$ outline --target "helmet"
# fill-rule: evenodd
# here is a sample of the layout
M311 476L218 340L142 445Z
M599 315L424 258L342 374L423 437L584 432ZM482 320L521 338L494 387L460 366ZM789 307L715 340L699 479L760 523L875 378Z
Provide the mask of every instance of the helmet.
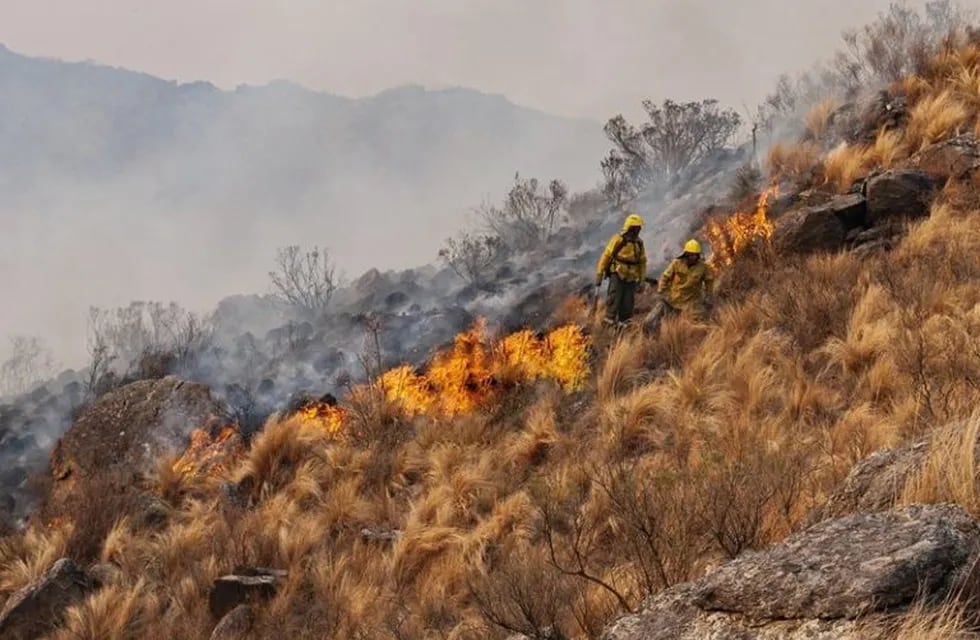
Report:
M684 253L695 254L701 254L701 246L699 242L694 239L689 239L684 245L683 249Z
M639 215L630 213L627 217L624 223L623 228L624 231L632 227L642 227L644 223L642 218Z

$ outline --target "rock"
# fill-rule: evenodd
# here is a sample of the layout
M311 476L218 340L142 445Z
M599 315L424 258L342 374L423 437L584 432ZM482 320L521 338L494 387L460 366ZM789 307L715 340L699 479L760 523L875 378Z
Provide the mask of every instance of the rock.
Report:
M704 611L692 604L694 594L691 585L680 585L657 595L647 601L639 613L622 617L610 625L601 636L601 640L884 640L890 636L873 636L864 632L854 620L807 620L771 621L763 624L750 622L725 613Z
M208 387L167 376L163 379L139 381L109 392L84 409L73 425L57 443L50 457L51 469L56 480L42 506L42 520L86 508L78 501L86 499L86 487L109 477L120 478L116 485L121 495L135 495L142 489L131 479L152 468L165 455L176 453L187 446L189 433L214 421L227 423L226 410L212 396Z
M254 613L250 606L242 604L235 607L222 617L218 624L214 628L210 637L211 640L241 640L245 638L251 630L254 623Z
M836 518L860 512L869 512L886 510L892 507L900 495L907 480L921 468L929 448L928 442L924 441L915 444L895 449L877 452L855 465L839 489L830 496L824 505L810 514L807 521L812 524L831 518Z
M40 579L11 596L0 614L0 638L7 640L32 640L43 637L59 625L66 609L79 602L93 589L93 585L81 569L69 558L61 558Z
M221 618L233 609L240 605L269 599L274 596L282 580L289 574L285 571L263 568L237 568L233 574L223 576L215 580L209 598L209 607L212 614L215 618Z
M924 172L937 179L961 178L974 171L980 167L980 145L972 135L965 135L946 140L930 146L918 153L909 160L909 166Z
M835 252L843 247L847 229L836 214L832 203L795 210L785 214L776 221L773 237L773 243L777 250L784 253L808 253L818 251Z
M902 169L887 171L867 179L866 192L869 222L873 225L879 225L896 219L924 217L928 215L939 186L939 181L928 174L917 170Z
M851 618L908 604L920 593L945 595L967 563L980 549L980 526L957 506L914 506L888 512L854 515L821 523L762 552L744 554L703 579L696 590L695 604L704 610L734 612L756 620Z
M361 539L368 542L378 542L384 545L390 545L400 539L403 533L401 530L395 529L390 530L375 528L363 528L360 532Z
M605 640L692 640L706 638L739 640L814 639L837 640L893 637L871 631L864 625L909 606L919 597L936 603L953 594L970 572L980 550L980 525L954 505L917 505L887 512L855 515L823 522L763 551L744 554L696 582L675 586L649 599L638 613L625 616L611 625L602 636Z

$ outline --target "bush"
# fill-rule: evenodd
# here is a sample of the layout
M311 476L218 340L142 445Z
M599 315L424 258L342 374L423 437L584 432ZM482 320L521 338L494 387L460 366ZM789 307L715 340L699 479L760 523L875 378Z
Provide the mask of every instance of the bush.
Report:
M453 238L447 239L445 247L439 251L438 258L461 278L470 284L479 285L484 284L490 275L491 268L496 264L503 253L503 244L499 237L488 235L477 236L467 232L463 232Z
M276 299L297 311L306 320L317 320L323 317L338 286L334 265L330 262L327 250L315 246L312 250L303 252L297 244L278 249L275 270L269 272Z
M491 204L483 204L476 212L486 225L503 244L516 251L531 250L549 238L556 229L562 217L562 213L568 202L568 187L559 180L551 180L545 193L540 190L537 178L521 179L520 174L515 174L515 184L508 193L501 208Z
M727 145L741 124L741 117L734 111L720 108L717 101L708 99L697 102L678 103L667 99L660 106L648 100L642 103L649 120L636 129L621 114L609 120L603 130L616 147L603 163L603 172L606 179L605 192L618 198L633 191L637 191L648 185L665 185Z

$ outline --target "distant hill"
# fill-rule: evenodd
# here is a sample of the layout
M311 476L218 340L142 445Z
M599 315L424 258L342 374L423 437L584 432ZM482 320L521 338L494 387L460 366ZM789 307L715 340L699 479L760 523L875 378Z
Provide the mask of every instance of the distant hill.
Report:
M409 266L432 261L444 238L465 223L465 213L486 197L501 198L516 171L544 179L561 178L575 188L595 186L606 143L598 122L557 117L515 105L503 97L465 89L427 90L409 85L357 100L316 92L285 81L224 91L206 82L182 84L119 68L28 57L0 48L0 220L17 222L0 239L0 268L15 270L19 280L3 286L0 295L24 296L52 290L51 274L33 279L38 239L44 237L47 271L73 276L68 298L48 307L48 314L76 313L72 322L82 326L86 304L123 303L132 298L171 298L205 307L229 292L262 290L277 245L318 243L330 247L339 267L354 278L368 268ZM25 315L15 330L28 331L35 322ZM46 306L43 298L32 305L31 314ZM130 265L120 274L114 265Z

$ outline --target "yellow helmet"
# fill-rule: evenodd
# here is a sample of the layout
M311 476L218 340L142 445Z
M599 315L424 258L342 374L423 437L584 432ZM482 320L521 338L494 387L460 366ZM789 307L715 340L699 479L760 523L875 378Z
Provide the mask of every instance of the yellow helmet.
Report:
M695 254L701 254L701 246L699 242L694 239L689 239L684 245L683 249L684 253Z
M627 216L623 226L623 230L625 231L632 227L642 227L644 223L642 218L636 214L632 213Z

